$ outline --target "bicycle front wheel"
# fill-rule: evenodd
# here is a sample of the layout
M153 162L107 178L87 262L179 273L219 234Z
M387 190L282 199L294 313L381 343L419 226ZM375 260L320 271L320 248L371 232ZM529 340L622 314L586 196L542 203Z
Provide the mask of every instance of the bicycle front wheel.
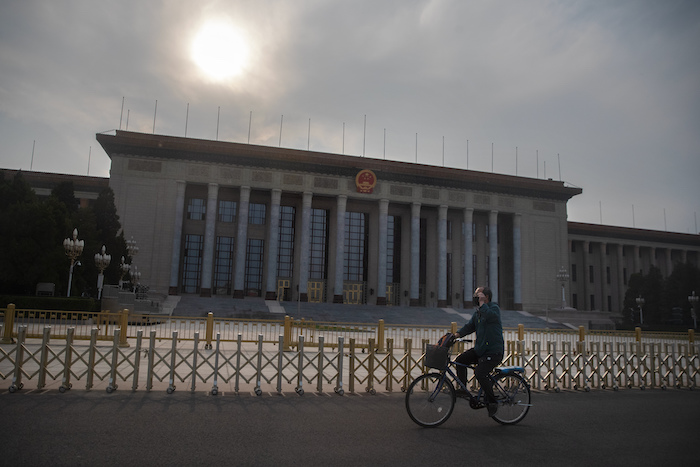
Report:
M493 391L498 403L498 408L496 414L491 418L502 424L515 424L522 420L528 412L531 405L531 398L529 386L522 376L515 374L499 375L493 386Z
M435 427L440 425L446 421L452 414L456 400L455 391L451 382L443 377L440 373L429 373L418 377L411 384L406 392L405 401L406 408L409 415L412 420L419 425L425 427Z

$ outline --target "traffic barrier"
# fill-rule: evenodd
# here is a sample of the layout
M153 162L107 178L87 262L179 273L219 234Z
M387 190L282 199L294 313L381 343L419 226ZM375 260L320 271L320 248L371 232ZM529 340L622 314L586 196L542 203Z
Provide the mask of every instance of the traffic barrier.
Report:
M51 327L44 328L40 343L29 343L26 337L27 327L19 326L16 343L3 345L0 355L0 380L11 381L8 391L21 390L28 381L36 381L36 390L55 384L62 393L72 388L74 382L85 381L85 389L90 390L100 383L106 384L106 391L110 393L118 389L121 383L131 381L131 391L137 391L145 373L146 391L163 388L170 394L176 390L178 382L187 383L193 392L213 379L211 394L222 393L225 385L235 393L248 389L258 395L273 389L280 393L291 388L302 396L307 385L322 393L326 385L335 382L334 393L343 394L346 381L350 394L363 390L374 395L379 388L388 392L396 391L395 382L403 391L416 376L427 370L422 363L423 352L414 352L409 338L404 343L404 352L397 352L392 338L381 346L370 338L367 347L358 346L355 339L351 338L347 355L343 336L330 347L320 335L316 347L308 347L304 336L298 336L294 350L285 350L283 333L274 345L265 344L262 333L256 343L244 343L240 333L234 346L224 345L218 332L216 336L216 349L204 349L197 332L191 344L174 331L166 345L156 341L156 330L151 330L147 349L142 348L143 330L138 330L135 347L122 347L120 328L113 329L111 346L97 339L99 328L93 328L89 345L77 345L74 339L74 329L69 328L64 341L51 340ZM544 351L536 341L529 348L524 341L507 341L503 365L524 366L526 377L533 388L547 390L584 390L628 387L649 388L696 388L700 382L698 344L612 343L563 342L560 346L548 341ZM422 351L430 341L425 339L421 341ZM469 384L474 388L475 380L471 374ZM454 353L463 350L456 346ZM384 347L383 354L376 350Z

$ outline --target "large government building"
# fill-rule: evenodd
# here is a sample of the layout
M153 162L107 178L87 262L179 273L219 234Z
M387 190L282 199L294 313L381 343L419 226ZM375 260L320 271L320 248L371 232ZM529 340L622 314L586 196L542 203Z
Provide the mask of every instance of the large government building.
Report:
M476 285L488 285L503 308L516 310L555 307L561 294L558 271L567 270L567 304L582 310L620 311L629 275L656 265L667 275L677 261L699 263L700 236L567 222L567 201L583 191L560 182L409 163L272 147L117 131L114 135L100 134L96 137L112 161L109 184L114 191L118 211L126 236L133 236L141 247L138 260L143 282L156 291L172 294L194 294L322 302L461 307L470 302Z
M657 266L667 276L677 262L700 262L700 236L693 235L567 222L567 201L583 191L562 182L343 155L120 131L96 136L112 162L109 181L126 238L134 237L140 249L137 260L142 282L155 293L178 295L253 297L290 301L467 308L476 285L489 285L502 308L514 310L538 310L562 306L562 278L567 305L580 310L620 311L630 274Z

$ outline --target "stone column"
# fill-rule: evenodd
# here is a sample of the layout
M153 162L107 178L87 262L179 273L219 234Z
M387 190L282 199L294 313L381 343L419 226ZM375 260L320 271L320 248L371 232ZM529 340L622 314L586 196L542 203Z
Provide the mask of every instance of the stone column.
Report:
M377 292L376 305L386 305L387 301L386 302L387 254L388 217L388 212L389 200L385 199L379 199L379 227L378 250L377 281Z
M415 201L412 205L411 228L411 245L410 278L410 293L409 291L410 306L419 306L420 282L419 284L420 276L420 217L421 203Z
M343 303L344 264L345 218L347 199L347 195L338 195L337 199L336 220L336 243L335 266L334 294L333 299L333 303Z
M250 191L250 187L246 186L240 186L240 197L238 211L238 223L237 236L235 240L236 244L236 253L234 273L234 287L233 298L244 298L245 294L245 271L247 244L247 235Z
M490 249L489 266L489 282L493 295L491 300L498 303L498 229L497 225L498 211L492 210L489 216L489 245Z
M447 214L448 206L440 204L438 212L438 262L437 305L439 308L443 308L447 306Z
M298 290L299 295L298 300L304 302L308 301L308 288L309 272L310 250L312 196L312 192L304 192L302 203L302 219L300 249L299 285Z
M212 294L212 284L214 257L215 233L217 210L218 184L211 182L208 186L208 196L205 214L206 216L203 252L202 271L200 293L200 297L210 297Z
M175 216L172 234L171 274L169 288L169 295L178 295L179 273L180 257L185 205L185 194L186 182L181 180L176 180Z
M583 281L583 298L584 310L591 310L590 304L589 289L590 278L589 271L589 249L590 245L589 241L583 241L583 271L582 275Z
M473 241L472 230L474 208L465 208L464 213L464 233L463 237L464 245L464 264L463 307L466 309L472 307L473 281L473 271L472 267L473 255Z
M617 258L618 262L617 273L617 285L615 297L617 300L616 309L621 310L623 305L622 301L624 296L625 289L624 280L624 246L621 244L617 244Z
M607 246L607 242L600 242L600 262L601 266L600 279L601 303L599 307L600 311L609 311L611 310L606 310L607 304L608 289L607 278L607 265L608 267L606 252Z
M515 310L522 310L522 260L521 247L521 222L522 214L516 213L513 220L513 246L514 280L514 306ZM568 257L568 250L567 251L567 259Z
M277 188L271 190L271 199L268 248L266 288L265 300L273 300L277 299L277 272L279 245L279 228L280 210L281 190Z

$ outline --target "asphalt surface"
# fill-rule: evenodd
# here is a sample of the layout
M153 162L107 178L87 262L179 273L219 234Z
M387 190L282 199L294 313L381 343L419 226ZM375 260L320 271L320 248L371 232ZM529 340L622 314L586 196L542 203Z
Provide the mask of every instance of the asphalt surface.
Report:
M700 390L635 390L576 392L533 392L533 406L526 419L516 426L502 426L488 418L484 410L472 411L464 401L459 401L452 417L441 427L429 429L417 427L405 413L403 393L368 395L305 394L212 396L202 392L172 394L119 391L109 395L101 391L25 391L0 393L0 417L4 427L0 449L0 465L42 466L47 465L127 465L131 466L188 465L302 466L465 465L622 466L697 465L700 412Z

